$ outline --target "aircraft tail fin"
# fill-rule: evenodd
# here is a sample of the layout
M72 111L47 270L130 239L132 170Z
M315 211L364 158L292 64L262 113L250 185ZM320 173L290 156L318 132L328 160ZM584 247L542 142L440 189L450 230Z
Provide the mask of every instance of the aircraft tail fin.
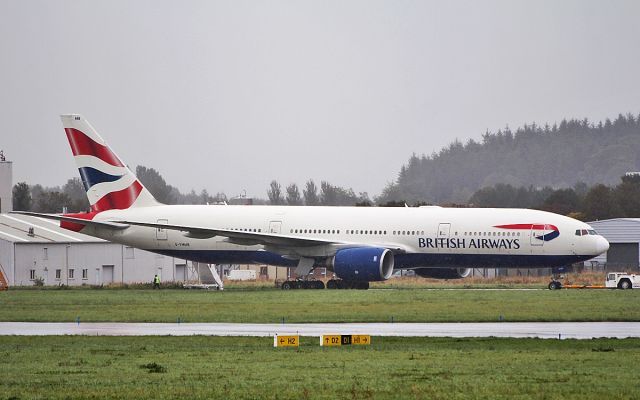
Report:
M125 209L133 207L140 207L153 206L159 204L128 167L121 161L84 117L76 114L61 115L62 122L84 186L91 207L91 211L95 213L113 209Z

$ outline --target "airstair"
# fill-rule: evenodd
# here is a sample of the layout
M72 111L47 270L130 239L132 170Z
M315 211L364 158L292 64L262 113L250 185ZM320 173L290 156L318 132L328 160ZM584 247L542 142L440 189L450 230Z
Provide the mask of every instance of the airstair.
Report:
M212 289L223 290L224 286L223 282L217 270L217 264L209 264L194 262L192 262L190 267L187 272L188 276L187 282L182 286L187 289L204 289L208 290Z
M4 270L1 264L0 265L0 291L4 290L8 290L8 282L5 275Z

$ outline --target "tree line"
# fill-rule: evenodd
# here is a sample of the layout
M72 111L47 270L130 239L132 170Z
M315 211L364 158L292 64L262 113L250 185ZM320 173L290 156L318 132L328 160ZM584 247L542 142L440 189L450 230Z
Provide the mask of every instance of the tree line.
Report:
M631 174L620 177L622 182L614 186L599 184L589 187L583 181L570 188L553 189L549 187L540 188L528 187L515 187L509 184L498 184L478 190L469 200L469 206L480 207L495 207L532 208L569 216L584 221L591 221L615 218L640 218L640 174Z
M25 182L16 183L13 188L13 205L15 210L51 213L70 212L83 212L89 210L89 204L83 184L79 178L70 178L64 186L44 187L40 184L30 185ZM252 198L252 204L293 205L307 205L311 206L322 205L330 206L373 205L366 192L357 194L351 188L347 189L322 181L318 187L313 180L308 180L301 192L295 182L283 188L275 179L270 185L267 194L268 199ZM167 183L156 169L143 166L136 166L136 176L158 201L164 204L218 204L234 201L221 191L212 196L204 189L197 193L194 189L187 193L181 193L179 189Z
M64 186L44 187L40 184L30 185L25 182L14 184L12 196L14 209L20 211L29 211L49 213L72 212L83 212L89 210L89 204L84 186L78 177L69 179ZM226 195L221 192L211 196L205 188L197 194L194 189L184 195L175 187L167 183L157 170L143 166L136 166L136 176L158 201L164 204L213 204L227 201Z
M513 131L507 127L495 133L485 132L481 142L471 139L464 144L457 140L437 153L419 156L414 153L401 168L396 180L385 187L377 199L378 203L402 200L413 202L424 201L435 203L466 203L477 190L499 184L508 184L514 187L571 187L578 181L590 186L601 184L612 186L619 182L619 177L627 172L640 170L640 116L619 114L616 119L593 123L586 119L563 120L558 124L540 126L536 124L526 125Z
M289 184L284 190L279 182L275 180L271 181L267 194L270 205L285 205L297 206L301 205L314 206L351 206L355 205L364 206L373 205L366 192L362 192L356 195L352 188L346 189L342 187L333 185L325 180L321 181L319 188L311 178L306 183L301 195L298 185L295 183Z

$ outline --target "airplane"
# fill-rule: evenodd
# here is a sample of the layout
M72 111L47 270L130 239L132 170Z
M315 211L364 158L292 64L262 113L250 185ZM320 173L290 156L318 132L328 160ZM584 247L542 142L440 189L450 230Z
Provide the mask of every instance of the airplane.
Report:
M106 240L164 255L196 262L216 264L265 264L294 267L297 276L307 276L314 268L325 267L338 278L327 281L327 288L369 288L369 282L388 280L396 269L413 269L418 276L445 279L465 278L473 268L554 268L588 260L607 251L610 244L586 223L564 216L540 210L487 208L445 208L437 206L405 207L260 206L232 205L165 205L158 202L82 115L71 114L60 116L90 204L90 212L66 214L17 213L59 220L61 227ZM286 281L282 288L291 288L292 282Z

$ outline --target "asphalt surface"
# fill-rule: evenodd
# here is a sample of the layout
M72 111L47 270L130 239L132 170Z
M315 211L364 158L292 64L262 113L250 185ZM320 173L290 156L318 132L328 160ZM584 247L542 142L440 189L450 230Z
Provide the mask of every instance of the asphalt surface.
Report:
M0 335L30 335L37 336L60 335L117 336L183 336L198 335L221 336L261 336L286 335L317 336L329 334L362 334L376 336L452 337L552 338L557 339L587 339L604 337L613 338L640 337L640 322L531 322L513 323L507 322L485 323L333 323L311 324L249 324L227 323L48 323L13 322L0 322Z

